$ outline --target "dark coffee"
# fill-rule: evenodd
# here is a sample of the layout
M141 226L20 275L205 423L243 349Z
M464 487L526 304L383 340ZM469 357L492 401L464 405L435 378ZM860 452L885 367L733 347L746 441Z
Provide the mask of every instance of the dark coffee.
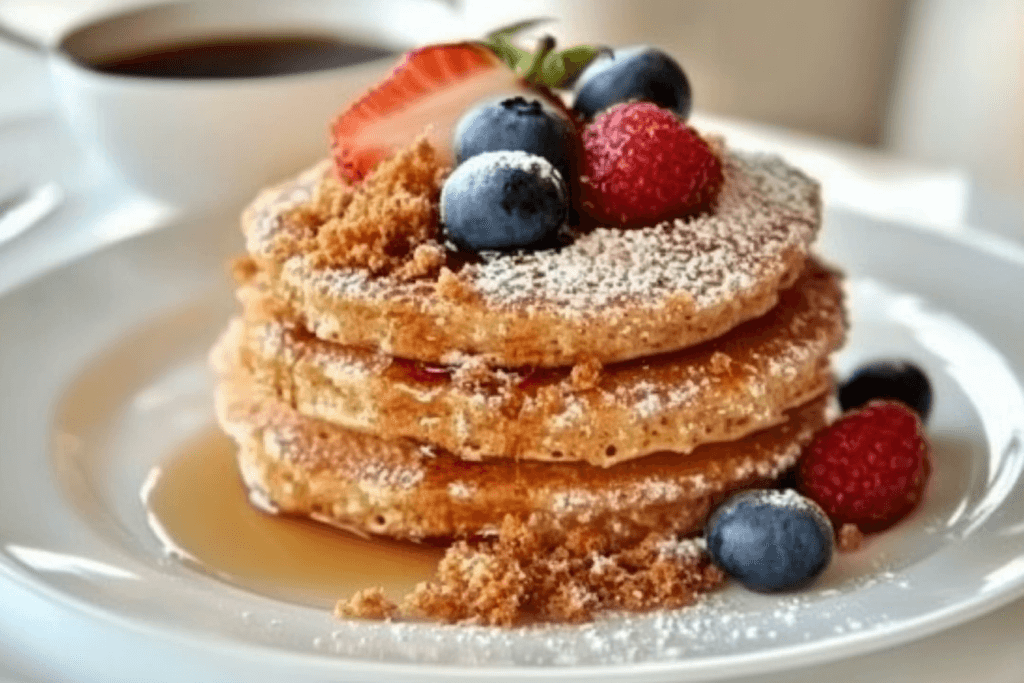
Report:
M105 73L156 78L212 79L223 78L247 78L310 72L362 63L395 54L382 47L341 40L337 37L304 35L281 35L252 37L217 37L177 42L138 52L128 52L109 56L88 64L91 68Z

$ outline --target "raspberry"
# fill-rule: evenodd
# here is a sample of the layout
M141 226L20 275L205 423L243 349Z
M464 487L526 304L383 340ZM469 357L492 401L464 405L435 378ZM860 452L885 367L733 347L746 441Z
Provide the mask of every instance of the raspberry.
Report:
M601 114L584 130L582 175L583 209L599 222L626 226L651 225L660 220L688 216L711 210L714 206L723 182L721 162L704 140L673 113L647 101L619 104Z
M873 401L864 408L850 413L817 435L805 454L798 468L798 489L822 507L837 527L849 523L867 532L885 529L906 516L920 501L930 472L929 449L918 417L902 403L887 401Z

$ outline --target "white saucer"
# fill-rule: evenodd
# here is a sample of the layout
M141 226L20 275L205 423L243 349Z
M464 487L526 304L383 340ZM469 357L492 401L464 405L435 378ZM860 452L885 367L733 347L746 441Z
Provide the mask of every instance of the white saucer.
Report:
M222 261L240 247L233 216L201 216L114 246L36 280L0 300L0 573L50 602L153 643L152 668L168 667L169 651L200 653L202 661L294 681L339 679L436 680L672 680L737 676L837 659L904 642L967 620L1024 594L1024 497L1019 495L1024 461L1023 316L1006 307L1005 292L1024 292L1024 255L999 242L941 235L834 211L827 222L823 252L850 273L851 337L837 364L842 373L869 357L909 357L923 366L935 384L936 403L929 427L935 450L935 472L928 498L914 516L854 554L840 555L815 589L781 598L756 596L732 585L697 609L605 620L590 626L517 630L342 622L323 611L249 594L165 558L148 529L138 492L148 470L212 421L204 352L234 307Z

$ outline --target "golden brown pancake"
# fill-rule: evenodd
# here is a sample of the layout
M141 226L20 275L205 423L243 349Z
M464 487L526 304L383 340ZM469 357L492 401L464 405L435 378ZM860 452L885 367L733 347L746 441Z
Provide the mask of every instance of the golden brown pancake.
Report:
M277 398L302 414L385 439L406 438L435 445L455 456L470 460L498 457L569 462L582 461L604 467L659 451L687 453L704 443L734 440L784 420L784 412L825 392L832 384L829 355L842 341L845 329L839 278L812 260L794 285L780 294L780 303L764 316L743 324L715 340L685 350L601 368L584 365L559 370L501 369L482 366L428 367L375 352L321 341L291 321L255 322L234 321L218 345L213 361L222 373L242 364L263 392Z
M321 226L291 219L329 179L330 165L325 162L291 181L263 192L242 217L248 250L259 271L260 290L319 338L347 346L373 349L387 355L433 363L454 363L474 355L497 367L560 367L591 359L605 365L686 348L718 336L742 322L763 315L777 303L779 291L790 286L802 271L809 246L820 225L819 185L777 158L723 152L724 184L714 213L635 229L600 227L583 231L562 248L509 253L483 252L433 277L402 277L393 273L376 274L365 268L324 265L318 254L291 249L297 241L314 239ZM427 198L410 194L393 208L400 218L418 224L432 219ZM405 248L392 233L384 250Z
M827 399L824 395L786 412L784 422L732 442L701 445L689 454L662 452L602 469L583 463L530 462L507 459L470 462L408 439L384 439L348 430L328 422L304 416L273 397L263 395L241 368L217 386L217 413L221 426L238 444L240 470L255 499L282 513L308 516L349 529L407 539L449 539L495 533L506 515L522 518L538 512L565 530L586 527L617 538L639 538L651 531L687 534L698 532L712 506L731 491L772 484L795 463L803 447L824 423Z

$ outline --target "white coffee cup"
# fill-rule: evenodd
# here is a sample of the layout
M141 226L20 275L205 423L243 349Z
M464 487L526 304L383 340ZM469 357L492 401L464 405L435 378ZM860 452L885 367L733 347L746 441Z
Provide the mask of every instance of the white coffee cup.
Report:
M106 73L94 68L97 63L112 56L158 48L168 44L206 38L300 35L332 36L365 45L378 46L397 53L415 45L459 36L457 14L446 4L429 0L207 0L200 2L142 7L90 22L66 33L49 52L50 71L57 101L80 140L131 186L158 200L177 205L212 206L243 202L259 188L282 178L330 154L328 128L333 115L396 62L397 54L361 63L304 73L238 78L162 78Z

